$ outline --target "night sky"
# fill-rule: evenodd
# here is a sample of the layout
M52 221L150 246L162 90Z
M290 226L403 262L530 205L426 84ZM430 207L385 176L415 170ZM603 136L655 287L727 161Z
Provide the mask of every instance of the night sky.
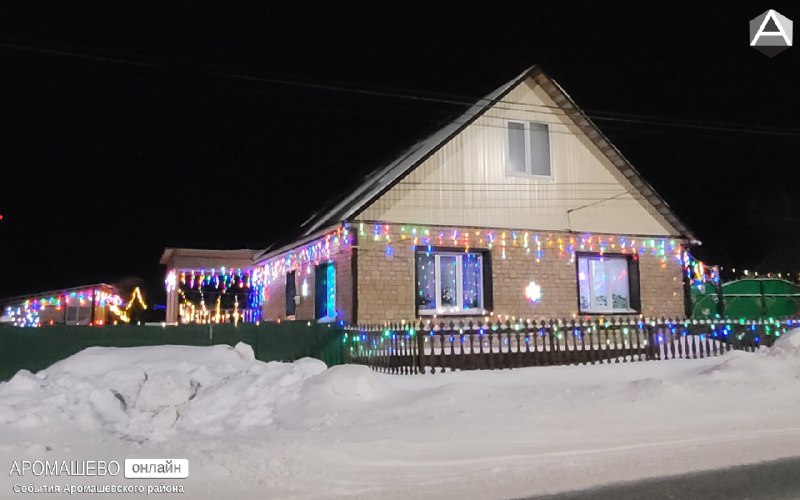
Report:
M800 6L795 2L768 2L735 9L730 2L681 3L547 2L487 2L484 9L462 2L437 3L437 7L400 2L330 2L279 7L262 1L247 9L193 2L99 2L95 5L54 2L47 7L27 1L4 4L0 13L0 254L0 297L134 276L144 279L151 296L161 292L164 271L157 262L165 246L216 248L261 248L293 232L320 206L416 140L461 112L467 101L481 97L533 64L541 64L590 116L614 118L595 121L704 243L693 253L711 264L768 271L800 271L799 177L800 161L800 46L770 59L748 46L748 21L770 7L800 23Z

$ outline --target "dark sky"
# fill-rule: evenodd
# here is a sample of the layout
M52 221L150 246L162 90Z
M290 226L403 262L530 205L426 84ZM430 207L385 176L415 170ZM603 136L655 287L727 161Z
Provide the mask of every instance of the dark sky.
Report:
M403 2L292 2L290 7L255 1L250 8L192 2L115 2L38 4L28 1L4 4L0 16L0 215L0 297L135 275L145 279L152 293L161 289L163 273L157 262L164 247L260 248L292 231L328 198L462 109L458 105L336 90L331 87L460 100L482 96L532 64L541 64L589 114L642 115L647 123L597 120L598 124L705 243L694 254L711 263L776 271L800 271L799 177L800 159L800 46L770 59L748 46L748 21L770 7L800 22L800 6L795 2L752 3L739 9L730 2L679 3L675 2L486 2L483 8L463 2L441 2L436 6Z

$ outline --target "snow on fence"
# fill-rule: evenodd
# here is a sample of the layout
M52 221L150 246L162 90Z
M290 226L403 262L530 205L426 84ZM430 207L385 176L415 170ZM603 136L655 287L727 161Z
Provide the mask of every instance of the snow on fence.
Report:
M604 318L584 321L574 320L484 322L478 321L401 323L377 326L346 327L345 334L346 356L349 362L366 365L377 371L400 374L423 374L458 370L499 369L534 366L635 362L652 360L695 359L721 355L731 350L755 351L759 346L771 346L775 339L790 328L800 325L799 320L696 320Z

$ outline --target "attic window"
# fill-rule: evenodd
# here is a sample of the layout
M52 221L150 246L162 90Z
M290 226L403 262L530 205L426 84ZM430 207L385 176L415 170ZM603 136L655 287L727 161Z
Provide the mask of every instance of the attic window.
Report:
M519 175L551 176L549 127L547 123L509 121L507 125L508 148L507 171L512 174Z

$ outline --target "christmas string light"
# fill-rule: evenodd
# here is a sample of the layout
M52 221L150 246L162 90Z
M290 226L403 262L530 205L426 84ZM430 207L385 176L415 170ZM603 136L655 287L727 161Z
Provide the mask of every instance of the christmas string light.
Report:
M565 235L553 232L481 229L464 231L457 228L436 228L414 225L400 225L400 241L411 242L412 250L419 246L435 246L462 247L466 253L471 248L481 247L493 250L496 245L500 245L500 258L504 259L508 258L507 249L520 246L530 253L533 245L535 252L535 262L540 264L547 252L556 252L559 257L569 258L569 262L574 263L576 252L615 253L649 255L659 257L664 265L671 258L677 262L682 262L682 246L673 238L648 238L614 235L594 235L587 233ZM372 234L388 234L388 225L374 223Z
M60 294L26 300L19 305L6 307L6 315L10 318L13 325L20 327L42 327L41 313L49 308L53 308L57 311L61 311L65 307L76 304L83 307L88 303L93 303L95 307L107 308L119 318L118 312L124 303L123 299L117 294L95 289L87 289L68 292ZM99 320L95 323L99 326L103 324L104 320Z
M263 284L268 285L284 278L287 272L298 271L306 275L310 275L316 265L330 260L332 256L338 253L348 246L352 244L352 235L349 229L349 224L345 224L316 240L278 256L258 265L262 274L260 278ZM392 243L390 239L384 239L379 232L374 232L373 237L376 241L381 240L385 241L387 245ZM363 224L360 231L363 235ZM388 228L384 234L388 236Z

